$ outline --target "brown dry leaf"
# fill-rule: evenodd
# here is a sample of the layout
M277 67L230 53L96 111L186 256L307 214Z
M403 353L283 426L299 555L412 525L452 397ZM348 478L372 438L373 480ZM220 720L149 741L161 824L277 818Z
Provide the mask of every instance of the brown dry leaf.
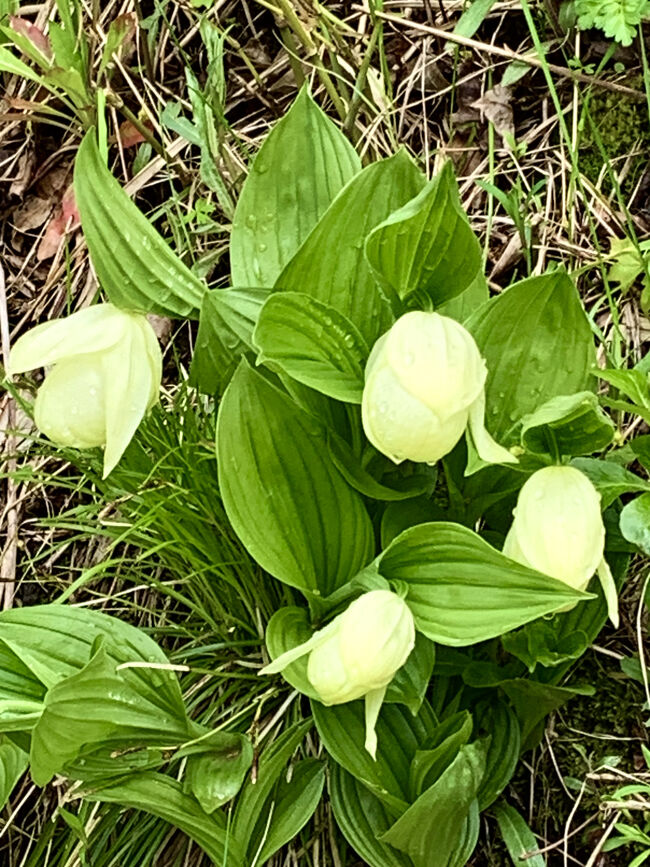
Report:
M482 97L473 103L472 107L479 110L486 119L491 122L498 133L503 137L508 135L514 137L515 130L510 88L498 84L493 88L485 92Z
M31 195L14 211L12 221L15 228L22 232L27 232L35 229L43 225L49 216L53 208L53 203L49 198L45 198L35 195Z
M147 315L147 319L158 339L165 347L168 344L172 333L173 323L170 318L151 313Z
M35 162L35 157L33 149L28 146L22 153L18 160L18 167L17 176L12 180L8 195L21 198L31 182Z

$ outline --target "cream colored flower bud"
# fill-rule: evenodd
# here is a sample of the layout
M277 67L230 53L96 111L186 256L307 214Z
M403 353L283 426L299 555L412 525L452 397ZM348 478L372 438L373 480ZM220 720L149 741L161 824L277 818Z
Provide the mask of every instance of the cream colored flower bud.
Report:
M104 478L108 475L119 460L145 414L158 398L162 369L162 356L155 334L144 315L126 312L110 304L99 304L68 316L39 325L18 339L11 352L8 374L14 374L40 367L51 367L38 392L34 408L36 424L45 435L58 445L85 448L104 446Z
M281 655L259 673L264 674L279 672L295 660L308 654L307 677L325 705L340 704L364 697L366 705L366 748L374 758L377 744L375 726L386 689L397 671L406 661L415 643L414 619L408 606L397 594L384 590L366 592L349 605L347 609L306 642Z
M468 426L477 452L484 461L493 463L516 462L516 458L492 439L484 425L485 401L484 391L487 369L472 335L455 320L437 313L413 311L404 315L375 343L367 363L362 404L362 420L367 437L376 448L397 464L406 459L433 464L452 450Z
M509 558L559 580L578 590L586 589L594 573L598 572L607 599L610 617L614 623L618 622L616 589L608 566L604 558L605 530L601 514L600 496L589 479L577 469L569 466L552 466L538 470L525 482L519 494L513 522L505 540L503 554Z

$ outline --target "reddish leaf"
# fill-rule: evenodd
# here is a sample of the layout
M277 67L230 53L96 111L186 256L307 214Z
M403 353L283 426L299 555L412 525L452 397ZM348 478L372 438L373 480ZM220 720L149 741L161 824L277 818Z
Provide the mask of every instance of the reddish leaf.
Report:
M24 36L29 39L38 50L48 58L52 58L52 51L50 41L41 29L34 25L26 19L21 18L17 16L10 16L10 26L15 32Z
M123 148L131 148L145 141L145 136L129 121L124 121L119 128L119 138ZM148 128L152 128L151 124L147 121L144 121L144 125Z
M73 185L69 185L55 214L50 220L38 248L36 255L39 262L55 256L64 237L75 230L80 225L80 219L74 195Z

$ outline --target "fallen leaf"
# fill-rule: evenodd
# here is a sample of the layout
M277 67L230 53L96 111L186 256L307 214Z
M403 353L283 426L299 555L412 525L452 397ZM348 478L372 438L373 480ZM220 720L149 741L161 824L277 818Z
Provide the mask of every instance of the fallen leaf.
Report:
M498 84L491 89L485 92L481 98L472 103L472 107L479 110L486 120L492 123L496 131L503 137L509 136L514 137L515 131L513 111L511 103L511 89Z
M13 212L12 219L13 226L18 230L22 232L26 232L31 231L43 225L52 212L53 206L52 202L48 199L35 195L31 195Z
M119 128L119 138L123 148L131 148L145 141L145 136L129 121L124 121ZM144 121L145 127L152 129L150 122Z
M64 194L60 204L47 226L36 253L37 260L43 261L56 255L65 236L76 230L80 224L80 218L75 199L73 185L70 185Z

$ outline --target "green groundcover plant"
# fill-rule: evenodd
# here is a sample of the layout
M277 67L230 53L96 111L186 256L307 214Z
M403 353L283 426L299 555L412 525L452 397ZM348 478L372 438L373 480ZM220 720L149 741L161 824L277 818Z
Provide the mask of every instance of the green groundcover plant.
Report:
M512 285L490 299L479 244L462 209L450 163L429 180L405 152L363 167L355 150L304 90L260 148L236 206L230 245L231 288L212 290L177 257L114 179L106 165L106 142L91 128L75 160L75 192L91 259L107 302L29 331L13 347L9 373L48 368L33 409L38 427L61 447L81 449L80 464L104 447L104 477L115 471L160 388L161 355L146 313L199 320L188 382L215 405L218 489L213 490L242 544L286 602L265 623L266 656L258 661L261 678L301 693L301 717L260 747L237 721L215 729L195 721L184 700L176 669L149 635L117 618L63 603L19 608L0 613L0 795L5 801L26 766L38 787L62 776L76 796L148 811L187 833L217 865L261 865L307 824L326 792L337 823L352 848L372 867L463 867L477 844L480 811L491 809L506 837L522 820L500 797L522 753L539 743L547 714L590 686L571 682L570 671L609 618L618 623L617 591L624 581L631 550L650 551L650 485L627 466L650 466L650 437L639 436L623 445L605 406L649 417L648 362L626 371L597 368L595 335L570 275L560 267ZM306 757L300 746L314 729L323 748ZM610 394L598 398L599 379Z

